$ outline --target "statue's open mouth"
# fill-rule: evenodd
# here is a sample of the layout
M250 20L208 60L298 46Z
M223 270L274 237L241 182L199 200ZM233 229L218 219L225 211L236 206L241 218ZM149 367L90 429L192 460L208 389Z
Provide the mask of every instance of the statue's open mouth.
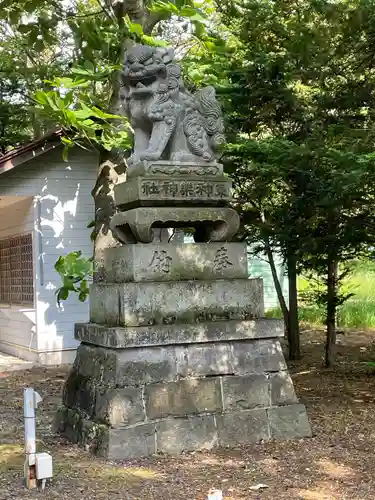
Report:
M142 95L151 94L153 93L153 89L150 87L145 85L141 82L139 82L134 86L132 86L130 87L132 96L133 95Z
M131 76L128 80L129 87L131 88L131 93L134 95L149 94L153 93L153 88L152 90L151 86L156 80L156 76L150 76L141 78L133 77Z

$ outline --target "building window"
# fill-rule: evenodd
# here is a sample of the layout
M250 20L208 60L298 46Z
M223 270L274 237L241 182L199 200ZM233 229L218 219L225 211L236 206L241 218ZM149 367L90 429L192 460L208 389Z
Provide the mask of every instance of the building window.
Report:
M0 240L0 302L10 304L23 304L32 305L34 301L33 259L32 256L32 234L23 235Z

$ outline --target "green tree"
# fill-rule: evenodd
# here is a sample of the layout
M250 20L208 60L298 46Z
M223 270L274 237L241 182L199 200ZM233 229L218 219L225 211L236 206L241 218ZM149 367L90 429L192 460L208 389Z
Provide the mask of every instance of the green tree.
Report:
M289 311L281 296L281 305L288 330L290 358L299 358L299 339L296 276L301 266L327 275L327 365L332 363L331 347L334 343L334 311L339 302L336 273L337 265L366 248L372 242L373 169L374 115L374 77L369 50L374 23L373 1L340 1L312 0L308 2L252 0L248 2L225 2L218 6L235 50L230 57L217 59L226 78L222 94L225 105L230 141L227 158L227 165L236 182L239 207L243 215L244 233L250 243L258 240L257 248L270 257L272 266L272 252L280 252L288 265L289 283Z
M10 149L26 141L32 137L32 127L23 102L23 93L24 89L22 83L10 66L11 62L7 57L1 57L0 53L0 155L5 153Z
M63 128L67 133L61 138L65 145L65 156L74 145L97 148L100 158L97 181L92 192L95 202L95 219L93 223L93 232L95 263L101 264L103 248L116 244L109 227L109 220L115 211L113 188L125 170L124 156L131 148L131 136L129 127L121 109L121 68L126 49L136 42L151 44L165 44L157 35L157 24L168 36L167 21L173 19L175 26L182 18L189 22L190 38L200 38L204 45L205 27L204 22L211 9L211 3L207 2L204 9L197 7L192 0L177 0L173 2L134 0L78 0L63 4L54 0L4 0L1 5L0 21L2 46L6 48L10 58L15 47L21 47L14 60L14 66L19 67L21 79L25 88L25 98L22 103L28 106L29 120L44 130L51 126ZM73 255L57 262L58 271L65 279L59 298L66 297L69 291L83 291L79 288L81 273L76 271L79 262L87 271L88 267L81 256L77 260ZM40 122L32 119L36 112L44 119ZM32 100L34 108L29 107Z

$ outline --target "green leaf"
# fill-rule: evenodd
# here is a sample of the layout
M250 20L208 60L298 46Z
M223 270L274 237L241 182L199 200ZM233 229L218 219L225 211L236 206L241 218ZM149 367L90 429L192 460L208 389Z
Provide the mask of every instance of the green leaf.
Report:
M59 274L63 274L65 267L65 260L63 256L60 256L56 262L54 268L55 266L55 269Z
M146 44L147 45L159 47L164 47L168 46L168 43L162 40L158 40L157 38L151 36L145 35L143 35L142 38L142 42Z
M46 96L47 101L50 107L55 111L59 111L60 109L60 108L56 102L57 98L56 100L57 95L53 92L49 92L45 94Z
M61 303L61 302L67 300L69 296L70 291L66 288L64 287L60 287L56 292L57 298L57 302L60 307Z
M71 71L74 74L79 75L86 78L86 79L93 80L97 80L102 78L102 76L101 75L94 72L85 68L74 67L76 68L72 68Z
M206 20L207 16L201 11L193 7L184 7L180 10L179 15L182 17L190 18L193 21L202 21Z
M23 34L29 34L32 28L33 27L29 24L19 24L18 26L18 30Z
M78 296L80 302L85 302L89 294L88 292L80 292Z
M43 90L39 90L35 92L33 96L35 100L39 103L43 105L48 104L48 100L47 97L46 92L42 91Z
M90 82L84 79L73 80L72 78L64 77L58 77L51 81L46 80L46 83L48 83L53 86L60 87L62 87L66 89L87 88L90 83ZM74 72L73 70L72 68L72 72Z
M92 277L93 271L93 258L85 259L87 258L82 257L82 251L76 251L60 257L55 264L56 271L60 274L62 281L62 287L57 291L59 303L68 297L69 293L74 292L87 297L89 292L88 282L87 280Z
M69 145L65 145L63 149L62 154L63 161L67 162L68 160L69 152L71 148L71 146Z
M132 22L128 23L128 27L130 32L133 33L137 34L137 35L141 36L145 33L143 33L143 29L141 25L136 23L130 23Z
M85 120L95 115L95 113L89 108L85 107L85 109L74 110L73 112L75 117L80 120Z
M118 115L107 113L94 106L92 109L94 116L97 116L98 118L107 119L119 119L123 118L119 115Z
M81 282L80 288L81 292L88 292L89 289L87 280L85 279L84 278Z
M95 72L95 68L92 62L88 60L85 60L84 63L84 67L88 72L93 73Z
M179 15L179 9L174 4L170 2L156 1L157 2L153 2L152 6L150 9L151 12L163 12L176 15Z

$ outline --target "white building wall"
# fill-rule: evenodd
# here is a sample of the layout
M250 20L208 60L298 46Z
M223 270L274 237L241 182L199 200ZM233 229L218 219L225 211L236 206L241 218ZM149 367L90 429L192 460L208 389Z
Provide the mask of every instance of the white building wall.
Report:
M255 257L250 254L248 260L249 276L252 278L263 278L264 300L265 311L271 311L280 307L275 286L274 283L270 266L267 260L261 256ZM285 300L288 304L288 282L286 274L286 269L281 259L278 255L274 254L274 258L277 272Z
M36 300L35 305L36 335L32 343L33 354L28 359L36 358L39 362L49 364L71 362L74 358L76 348L78 344L73 337L74 322L88 320L88 304L79 302L77 297L70 297L61 310L57 307L55 292L61 281L53 266L59 256L75 250L82 250L83 255L88 256L92 255L92 243L90 239L90 230L87 225L94 215L94 206L91 194L96 178L98 163L97 156L93 153L80 149L72 150L66 163L62 159L61 148L57 148L0 175L0 196L33 196L35 275ZM10 353L10 345L7 349L1 345L1 340L4 334L0 323L0 347ZM29 338L19 339L23 347L29 346ZM15 354L26 359L21 350Z
M37 356L35 351L37 347L36 324L36 310L35 299L33 304L27 305L4 304L0 302L0 349L14 355L30 360L36 360ZM32 196L25 199L18 197L9 198L5 197L0 200L0 240L19 235L31 233L34 238L34 202Z

